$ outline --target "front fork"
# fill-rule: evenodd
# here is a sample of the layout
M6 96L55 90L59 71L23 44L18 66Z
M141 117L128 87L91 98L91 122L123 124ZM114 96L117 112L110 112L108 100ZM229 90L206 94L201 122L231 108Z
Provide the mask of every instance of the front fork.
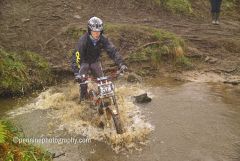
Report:
M119 113L118 106L116 101L116 97L114 96L108 98L106 99L110 99L112 100L108 100L110 101L110 105L108 101L107 104L103 99L101 99L100 104L98 108L98 110L100 117L100 121L104 122L105 119L106 121L106 126L108 127L112 126L112 122L110 121L112 117L112 115L118 115ZM105 99L107 98L103 98ZM113 108L114 107L116 108Z

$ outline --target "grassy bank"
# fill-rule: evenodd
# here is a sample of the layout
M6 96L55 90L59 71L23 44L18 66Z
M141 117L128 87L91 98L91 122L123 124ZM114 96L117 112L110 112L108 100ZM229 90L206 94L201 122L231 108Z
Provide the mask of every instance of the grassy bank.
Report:
M22 94L29 91L36 89L42 88L46 85L50 83L52 81L52 77L50 69L47 61L36 53L28 51L20 52L21 53L11 52L5 51L4 49L0 49L0 84L0 95L9 95Z

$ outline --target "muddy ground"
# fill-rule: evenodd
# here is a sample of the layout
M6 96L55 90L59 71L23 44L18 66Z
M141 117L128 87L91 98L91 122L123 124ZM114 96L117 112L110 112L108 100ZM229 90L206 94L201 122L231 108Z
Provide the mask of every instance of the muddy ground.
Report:
M137 2L133 0L121 2L112 0L108 1L82 0L61 0L57 1L53 0L26 0L22 1L12 0L0 0L0 46L8 50L12 50L16 51L23 50L30 50L39 53L51 62L53 68L68 71L70 71L70 61L67 54L75 45L77 39L70 39L63 34L64 30L71 25L80 25L84 26L89 18L94 15L102 18L104 22L115 23L140 24L163 29L177 34L185 39L188 45L187 56L191 58L194 64L194 68L190 71L176 70L169 74L169 69L162 69L162 74L177 77L176 79L196 81L230 81L239 82L240 70L240 27L239 14L229 15L224 14L221 18L221 26L215 26L210 23L209 4L205 2L202 6L200 2L195 2L193 6L196 10L196 15L182 15L169 13L163 9L151 6L151 4L146 5L142 2ZM128 48L123 48L122 52L123 56L127 54Z

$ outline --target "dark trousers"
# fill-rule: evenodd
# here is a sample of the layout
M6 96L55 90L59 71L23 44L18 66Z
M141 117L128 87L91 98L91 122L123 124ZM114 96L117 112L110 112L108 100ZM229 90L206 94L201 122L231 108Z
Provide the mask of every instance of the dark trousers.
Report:
M97 62L90 64L86 63L82 63L80 66L79 74L82 76L83 75L87 75L90 70L91 72L92 73L94 77L99 77L103 76L103 72L101 66L99 62ZM81 84L80 87L80 98L83 99L87 97L87 84Z
M211 12L214 13L220 13L220 9L222 1L223 0L210 0L211 4Z

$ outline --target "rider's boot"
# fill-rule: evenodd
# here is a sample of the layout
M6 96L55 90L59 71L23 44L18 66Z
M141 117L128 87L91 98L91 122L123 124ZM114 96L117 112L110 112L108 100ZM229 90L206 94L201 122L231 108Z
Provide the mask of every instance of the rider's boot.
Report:
M86 100L87 98L87 85L86 84L82 84L80 87L80 102L82 102Z
M104 124L101 120L98 126L100 128L104 129Z
M104 129L104 125L105 126L103 122L104 118L103 114L101 115L100 116L100 121L98 125L98 127Z
M101 107L97 109L99 110L98 111L100 116L104 114L104 111L102 107Z

